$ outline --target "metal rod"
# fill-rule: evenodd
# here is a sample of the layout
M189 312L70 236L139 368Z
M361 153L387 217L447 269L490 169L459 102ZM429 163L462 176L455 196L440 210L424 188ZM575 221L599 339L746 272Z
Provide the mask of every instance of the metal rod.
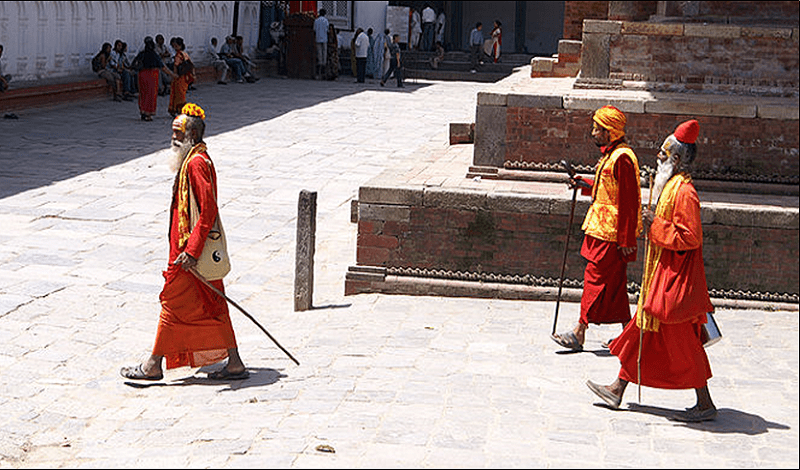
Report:
M640 328L639 337L639 344L637 360L637 373L638 395L638 404L641 404L641 362L643 338L643 331L645 323L643 315L642 315ZM652 201L653 179L652 173L649 173L649 183L648 206L648 210L652 210ZM645 233L645 250L643 276L647 266L647 256L649 252L649 247L648 234ZM640 312L636 312L638 317ZM642 314L643 314L643 306L642 308Z
M573 223L578 187L576 186L573 191L569 220L561 269L559 280L559 284L553 326L552 335L556 334L558 316L564 278L566 259L567 261L569 238L570 240L571 230Z
M298 367L300 363L282 346L281 346L275 338L251 315L247 312L234 301L207 281L195 268L189 268L188 270L204 284L226 300L239 310L268 336L276 346L284 352Z

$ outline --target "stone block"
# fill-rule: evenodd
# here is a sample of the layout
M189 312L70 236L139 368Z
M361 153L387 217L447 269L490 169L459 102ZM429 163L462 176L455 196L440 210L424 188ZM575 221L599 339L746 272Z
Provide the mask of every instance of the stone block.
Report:
M760 38L779 39L788 40L792 38L792 28L780 28L758 27L741 27L741 37L746 38Z
M678 24L653 23L637 22L626 22L628 21L622 23L621 34L632 35L663 36L680 36L684 34L684 24Z
M454 209L481 210L486 209L488 204L487 199L487 193L484 191L475 191L456 188L446 188L433 187L425 189L423 205L426 207L430 207Z
M645 112L655 114L672 114L702 116L712 116L746 118L752 118L756 117L756 104L717 103L693 101L656 100L645 102Z
M797 106L764 105L757 105L757 117L764 119L793 120L800 120L800 108Z
M691 37L724 38L737 38L741 37L741 27L739 26L716 25L704 24L686 24L684 27L684 35Z
M609 105L614 106L625 113L636 113L641 114L645 112L645 106L646 100L642 99L632 99L606 98L595 96L564 96L564 109L575 110L585 110L594 111L604 106Z
M449 141L450 145L465 144L474 142L474 133L475 123L450 123L449 130Z
M581 74L582 78L608 78L610 70L610 53L609 49L610 41L610 36L607 34L591 33L584 31L582 44L581 61Z
M485 166L502 167L505 157L506 150L507 108L503 106L491 106L478 104L476 111L476 120L473 162L474 166Z
M531 59L531 66L532 72L550 72L556 62L556 59L545 57L535 57Z
M521 94L509 94L507 99L509 108L540 108L563 109L562 95L543 95Z
M484 105L491 106L506 106L506 93L501 93L479 92L477 96L477 105L480 106Z
M557 51L559 55L580 55L581 50L582 46L582 41L577 40L559 39Z
M363 186L359 188L359 199L360 203L406 205L410 206L421 205L423 193L422 188L418 187L405 187L401 186L381 187Z
M598 20L590 19L585 19L583 23L583 34L591 33L610 34L619 34L621 31L623 22L619 21Z
M542 195L521 193L488 193L488 210L493 211L509 212L531 214L549 214L550 208L551 197Z
M410 222L410 206L374 204L360 202L359 206L359 221L385 221Z

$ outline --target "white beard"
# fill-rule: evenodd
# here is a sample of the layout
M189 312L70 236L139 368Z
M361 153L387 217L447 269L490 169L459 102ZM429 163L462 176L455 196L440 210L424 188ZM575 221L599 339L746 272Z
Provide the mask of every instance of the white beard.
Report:
M675 173L676 166L674 158L669 158L663 161L659 160L656 174L653 186L651 189L654 199L657 201L660 195L667 183Z
M172 151L169 156L168 164L170 169L173 173L177 173L180 169L182 164L192 147L191 141L188 138L182 142L178 141L172 141L170 148Z

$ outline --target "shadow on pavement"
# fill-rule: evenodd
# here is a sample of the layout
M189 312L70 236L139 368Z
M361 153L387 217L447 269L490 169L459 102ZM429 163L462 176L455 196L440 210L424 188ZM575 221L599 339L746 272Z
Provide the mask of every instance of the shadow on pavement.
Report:
M194 375L168 382L143 382L125 381L124 384L134 388L167 387L177 387L193 385L212 386L228 385L219 392L239 390L248 388L268 386L276 383L282 378L288 377L278 370L267 368L254 368L248 367L249 377L244 380L233 380L229 381L213 380L203 377L199 377ZM201 368L199 372L207 372Z
M18 111L20 120L0 119L0 199L22 192L127 162L167 148L171 137L171 118L165 111L170 96L158 98L158 110L152 122L141 121L137 101L118 103L107 100L95 100L61 104L52 107ZM265 78L254 84L221 87L211 84L201 84L187 95L187 101L199 104L206 112L206 138L261 122L268 121L294 111L363 92L378 92L382 90L377 83L354 84L345 77L341 81L327 82ZM409 85L403 92L411 93L429 84ZM324 132L324 129L309 129L309 132Z
M697 423L691 423L675 422L680 426L701 431L724 434L735 434L756 435L765 433L772 429L787 430L791 427L778 423L770 422L759 416L728 408L720 408L716 420ZM653 415L669 419L684 410L678 410L628 403L628 411Z

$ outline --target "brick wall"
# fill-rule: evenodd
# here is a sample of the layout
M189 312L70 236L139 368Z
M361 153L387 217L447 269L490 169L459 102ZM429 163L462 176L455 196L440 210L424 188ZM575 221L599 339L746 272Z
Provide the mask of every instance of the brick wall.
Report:
M641 164L656 168L655 154L663 141L679 123L689 119L697 119L700 123L700 134L698 142L698 157L695 163L695 171L716 172L755 175L799 175L800 169L798 155L800 128L797 120L787 120L706 116L697 116L686 114L647 114L627 113L627 140L639 158ZM533 108L509 107L507 111L505 161L557 163L564 158L575 164L594 166L600 154L590 137L592 111L551 108Z
M658 34L619 34L610 36L609 61L609 78L640 81L685 83L690 90L693 84L740 85L794 89L798 88L798 43L790 39L791 29L767 30L763 28L717 27L718 36L695 37L695 29L698 35L703 32L704 26L687 24L683 25L659 25Z
M797 1L761 1L757 2L747 1L710 1L682 2L672 1L667 3L666 16L689 18L694 17L716 17L729 19L729 21L738 23L743 22L753 23L762 20L792 20L796 25L799 10Z
M608 13L608 1L564 1L564 25L563 38L566 39L580 40L582 36L582 27L584 19L607 19Z
M375 205L363 200L358 203L373 209L360 211L358 230L357 264L363 266L414 268L511 275L559 278L569 215L569 200L544 196L506 195L492 203L492 197L473 192L466 194L453 193L449 199L442 198L441 190L436 198L423 197L426 190L420 189L415 202L409 205L384 205L381 210L374 210ZM709 287L713 289L764 292L797 293L800 276L797 260L800 254L796 211L775 209L749 211L705 204L702 210L704 237L704 259ZM579 253L583 237L580 227L588 207L588 198L579 198L576 208L565 273L567 279L582 280L586 262ZM639 241L639 260L629 265L628 273L629 281L640 283L642 272L643 243ZM521 202L511 209L515 197Z

